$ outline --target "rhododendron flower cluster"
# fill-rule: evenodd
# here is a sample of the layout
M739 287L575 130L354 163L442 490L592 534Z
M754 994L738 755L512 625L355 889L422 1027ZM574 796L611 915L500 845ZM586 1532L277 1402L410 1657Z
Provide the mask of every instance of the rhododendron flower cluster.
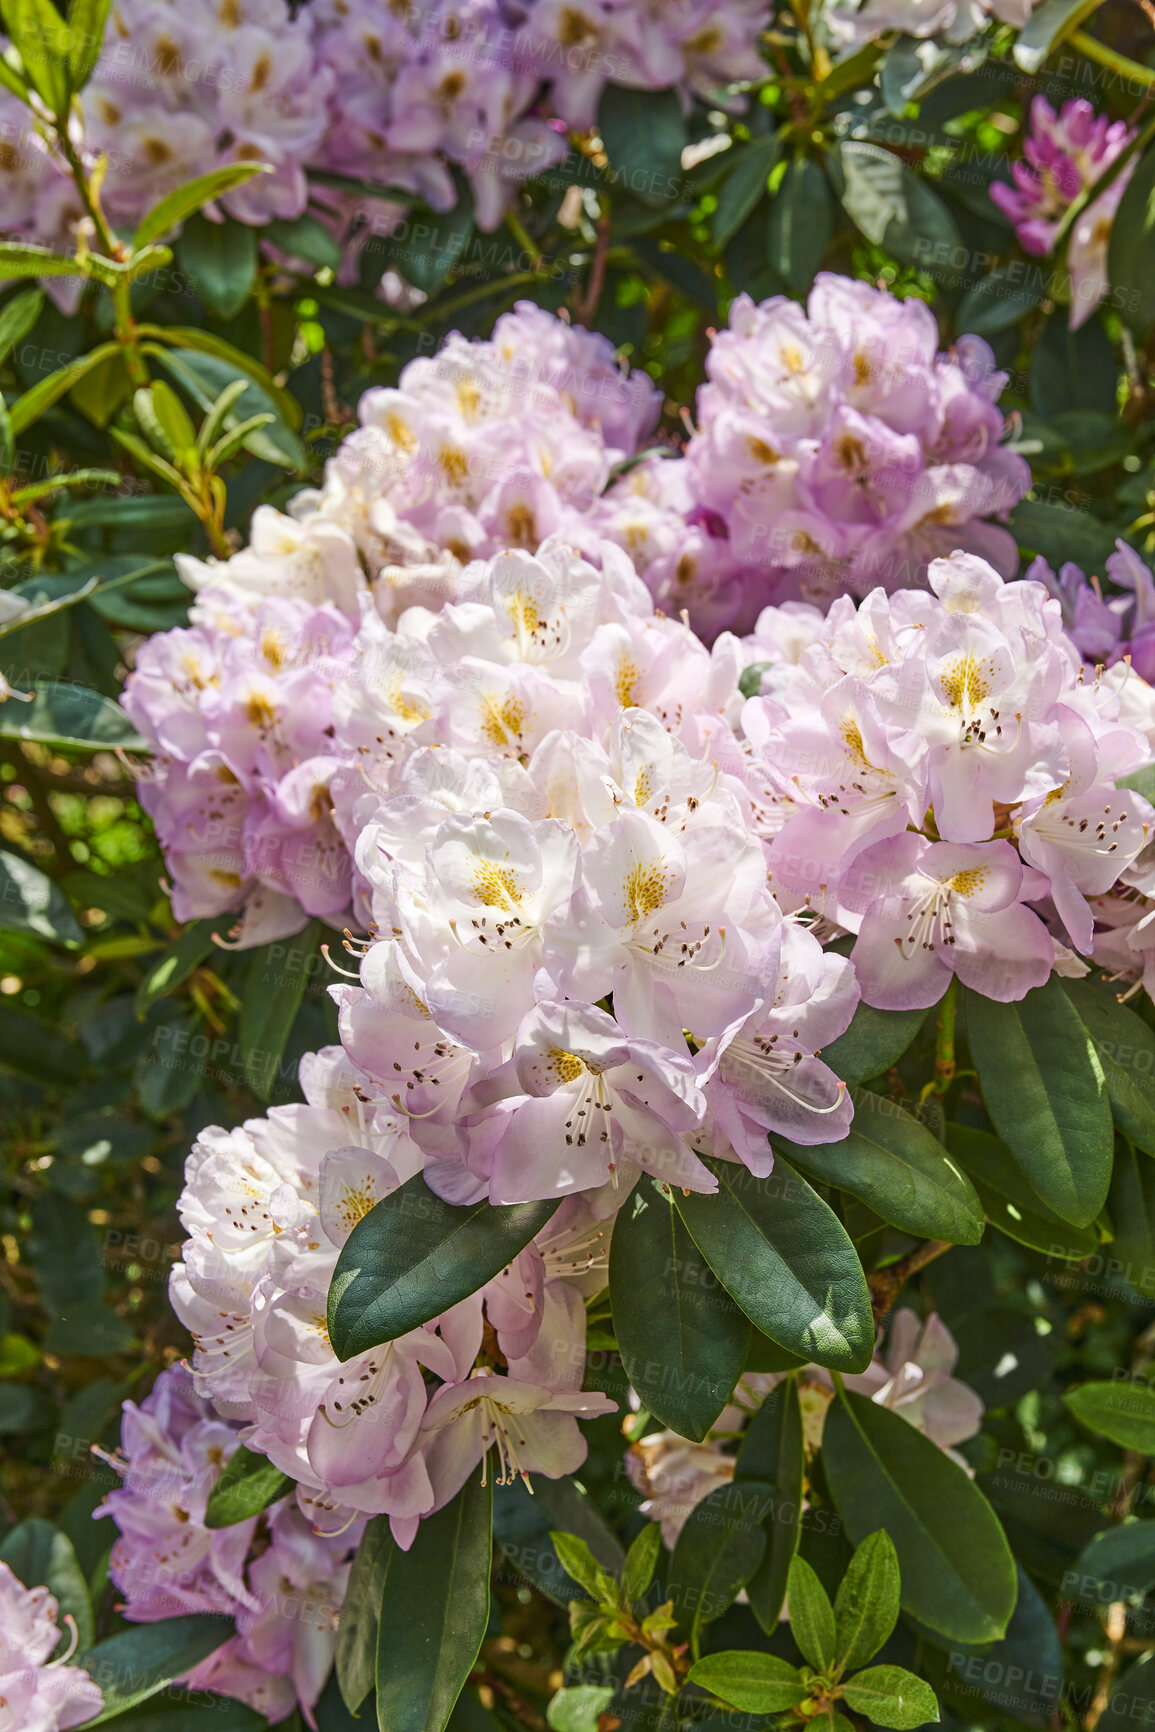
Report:
M1075 200L1097 181L1133 140L1136 132L1125 123L1096 115L1092 104L1082 97L1065 102L1058 116L1043 95L1034 96L1030 110L1030 130L1024 144L1024 159L1013 163L1014 187L992 180L990 191L995 204L1015 223L1019 243L1030 253L1047 257L1055 248L1062 222ZM1070 277L1070 328L1076 329L1090 317L1106 294L1109 284L1107 269L1108 243L1116 214L1137 157L1118 174L1107 189L1077 214L1071 231L1065 258Z
M597 566L556 537L533 554L512 550L466 566L440 612L414 605L387 627L366 591L353 655L328 711L327 819L353 856L356 923L370 933L351 983L334 985L342 1043L305 1064L306 1106L279 1108L233 1132L204 1131L189 1161L180 1212L190 1239L173 1284L174 1305L197 1340L197 1385L257 1449L294 1477L333 1530L356 1516L387 1513L403 1546L496 1447L501 1472L571 1473L585 1452L575 1416L604 1411L604 1397L583 1390L586 1283L599 1285L614 1215L641 1171L687 1191L716 1191L710 1157L769 1173L775 1132L801 1143L835 1143L851 1125L852 1101L818 1052L847 1027L859 998L898 1009L935 1003L953 973L992 998L1019 998L1093 939L1090 906L1140 854L1151 812L1113 780L1151 755L1145 734L1120 719L1115 687L1088 681L1043 584L1004 581L973 554L933 562L927 591L840 599L826 617L801 603L764 611L747 646L724 633L709 652L685 625L661 616L621 550L606 543ZM561 1208L508 1270L439 1318L341 1364L326 1336L326 1296L342 1244L367 1210L418 1173L448 1203L559 1201ZM857 933L851 960L821 946L816 930ZM887 1371L894 1402L922 1399L896 1361ZM738 679L748 661L762 662L762 693L743 700Z
M851 957L865 1001L889 1009L929 1006L939 1000L953 973L985 997L1013 1001L1047 980L1056 961L1080 971L1065 949L1093 953L1092 902L1125 875L1145 845L1153 812L1144 799L1116 788L1116 779L1150 760L1149 736L1126 715L1130 703L1142 704L1151 719L1151 689L1133 680L1134 698L1122 700L1119 679L1086 680L1078 652L1062 630L1060 606L1037 581L1004 584L989 564L958 553L930 566L932 592L873 593L857 611L847 597L835 603L826 618L788 613L782 633L799 659L789 663L779 649L779 612L768 609L749 645L752 659L771 663L763 678L766 694L747 703L741 723L763 770L770 873L780 892L804 900L837 925L858 935Z
M198 1343L193 1365L198 1387L229 1420L243 1422L242 1438L298 1481L300 1498L322 1533L344 1534L355 1516L387 1513L399 1544L411 1545L421 1517L450 1500L496 1446L499 1479L536 1471L554 1478L575 1471L586 1454L575 1416L613 1410L606 1397L580 1389L586 1363L583 1293L603 1287L610 1200L570 1199L501 1276L430 1324L342 1363L331 1349L326 1328L326 1296L340 1250L360 1216L422 1166L407 1113L336 1047L307 1058L301 1068L306 1105L277 1108L231 1132L206 1130L190 1154L179 1212L190 1237L171 1284L174 1307ZM470 1069L437 1034L400 973L376 992L348 989L342 1019L355 1022L354 1046L367 1042L383 1056L392 1038L406 1038L411 1066L428 1094L443 1078L449 1095ZM426 1053L424 1064L414 1054L413 1036Z
M188 1687L240 1699L276 1722L301 1703L308 1722L332 1666L338 1617L362 1526L357 1523L333 1537L319 1531L293 1498L281 1499L257 1516L222 1528L205 1527L208 1497L238 1445L240 1427L219 1415L195 1389L187 1368L176 1366L162 1373L143 1403L124 1402L120 1450L107 1458L123 1479L96 1513L111 1516L119 1531L110 1555L110 1575L124 1599L122 1611L133 1622L156 1622L189 1613L219 1613L236 1619L236 1633L184 1678Z
M865 1373L843 1375L844 1386L894 1411L965 1467L954 1446L974 1436L981 1427L984 1405L980 1395L952 1375L958 1360L958 1345L942 1320L933 1312L924 1322L911 1310L903 1307L892 1319L884 1351L878 1351ZM782 1374L748 1373L740 1380L730 1402L702 1442L694 1442L668 1430L648 1433L631 1444L625 1460L631 1483L645 1495L640 1512L661 1523L663 1542L672 1549L691 1511L734 1478L736 1441L769 1392L782 1381ZM811 1452L821 1447L825 1418L835 1390L828 1370L812 1364L799 1372L798 1391L806 1447Z
M386 7L371 0L319 0L293 14L283 0L118 0L94 76L84 92L78 144L90 159L107 158L102 198L111 223L131 229L167 191L230 163L261 162L273 170L222 196L221 208L248 224L301 215L312 192L343 229L354 219L391 227L403 211L406 194L448 212L460 199L455 173L468 179L477 226L492 231L502 220L514 184L559 162L568 154L567 130L590 131L605 83L715 97L737 82L763 75L758 40L770 17L764 0L677 0L624 11L602 0L576 6L547 0L422 0ZM0 100L0 123L9 148L0 159L6 230L61 245L85 213L70 175L40 137L27 107L5 92ZM324 171L382 187L396 196L384 202L333 192Z
M685 449L685 482L666 479L657 460L655 477L627 476L614 495L641 494L636 555L644 571L650 546L660 556L658 596L663 606L705 611L712 623L748 628L760 606L798 598L826 606L835 595L921 585L929 560L961 548L989 560L1003 576L1014 576L1019 558L1012 534L984 519L1005 516L1031 485L1026 461L1000 444L1004 421L996 405L1005 381L983 339L964 336L950 355L939 354L936 320L925 304L825 272L817 277L805 308L782 296L757 305L741 294L731 306L728 328L715 335L705 364L709 382L698 392L697 431ZM684 486L693 504L685 519L690 544L671 548L668 533L646 524L665 492Z
M875 39L887 30L896 30L917 38L940 36L950 44L964 44L993 20L1019 30L1026 24L1039 0L828 0L823 13L832 36L837 42L857 45Z
M45 1586L23 1584L7 1563L0 1562L0 1725L8 1732L63 1732L92 1720L104 1708L103 1692L84 1669L66 1662L76 1645L76 1626L71 1623L71 1643L66 1632L61 1630L58 1601ZM65 1653L53 1658L63 1638L67 1644Z

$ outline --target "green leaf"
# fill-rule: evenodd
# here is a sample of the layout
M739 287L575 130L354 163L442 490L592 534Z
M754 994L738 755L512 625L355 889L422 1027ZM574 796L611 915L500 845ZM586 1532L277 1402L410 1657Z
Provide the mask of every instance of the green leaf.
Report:
M990 1133L950 1121L946 1127L947 1146L953 1158L967 1172L981 1200L987 1220L1017 1242L1050 1255L1068 1259L1080 1259L1093 1253L1099 1245L1098 1235L1092 1226L1074 1227L1045 1205L1020 1171L1006 1145Z
M1104 1073L1112 1112L1117 1126L1146 1153L1155 1157L1155 1034L1142 1018L1120 1003L1115 993L1102 980L1066 979L1061 983L1091 1038Z
M724 247L746 220L766 193L768 178L781 153L781 145L777 133L743 145L733 146L728 154L733 158L719 191L712 224L713 239L717 246Z
M262 1100L269 1100L278 1075L282 1056L302 1002L309 979L309 963L318 953L322 923L314 919L295 937L289 950L284 942L265 945L254 951L248 968L238 1028L238 1040L244 1054L245 1074Z
M42 872L24 857L0 850L0 928L33 933L70 947L79 946L83 941L83 935L68 902L56 885Z
M0 738L29 740L56 747L108 750L118 747L132 751L148 750L116 703L92 689L59 682L45 682L37 685L31 703L12 698L0 703Z
M1135 1727L1149 1724L1155 1715L1155 1654L1147 1653L1118 1678L1110 1694L1109 1703L1095 1723L1095 1732L1134 1732Z
M67 110L70 92L69 68L72 46L72 32L59 11L49 0L0 0L0 10L13 45L17 49L29 81L43 99L52 115L63 116Z
M90 372L113 358L121 359L120 343L110 342L98 345L87 353L40 380L18 398L9 411L12 429L17 435L32 423L48 408L80 382Z
M214 1614L182 1616L155 1623L137 1625L78 1654L73 1663L87 1671L104 1693L104 1709L87 1725L99 1725L152 1696L205 1659L236 1633L233 1618Z
M804 1699L808 1687L796 1668L777 1656L756 1651L724 1650L697 1660L688 1672L688 1681L701 1687L742 1712L759 1714L780 1713L792 1708Z
M395 1550L387 1570L383 1590L377 1653L377 1717L381 1732L442 1732L476 1659L488 1621L492 1535L492 1493L475 1471L452 1502L422 1521L410 1551Z
M956 1244L976 1244L984 1229L983 1207L971 1182L927 1127L891 1098L856 1088L853 1092L855 1116L848 1134L841 1142L812 1146L797 1145L776 1137L775 1142L810 1179L845 1190L868 1205L881 1219L917 1237L944 1239Z
M256 278L258 248L255 233L251 227L235 220L215 222L196 214L187 221L176 247L179 262L206 306L226 322L237 316L252 292Z
M546 1710L546 1722L553 1732L598 1732L598 1717L608 1708L616 1692L613 1685L600 1686L591 1684L560 1688L551 1699Z
M86 85L96 66L104 38L112 0L71 0L68 18L71 35L68 52L68 65L72 90L77 93Z
M399 1549L392 1537L388 1515L379 1515L369 1522L354 1557L344 1601L341 1608L337 1634L335 1662L341 1696L350 1713L356 1716L376 1685L376 1658L382 1601L389 1568Z
M1046 274L1041 270L1029 282L1017 283L1010 280L1004 267L975 282L964 294L956 315L957 329L989 337L1013 326L1043 300L1046 290Z
M290 428L299 429L303 419L303 411L292 395L278 384L272 375L260 362L213 333L193 327L179 327L142 324L138 326L138 337L162 343L178 351L185 349L204 354L228 363L233 372L243 374L253 381L272 400L275 407Z
M191 1698L182 1692L172 1698L156 1698L117 1717L116 1724L117 1732L267 1732L268 1722L262 1714L238 1700L200 1691ZM321 1716L321 1706L317 1703L318 1732L329 1732Z
M94 1615L88 1587L71 1542L66 1535L42 1518L31 1518L20 1523L9 1531L0 1545L0 1560L7 1565L26 1587L46 1586L58 1602L62 1635L59 1647L63 1650L72 1645L62 1626L69 1616L75 1623L79 1647L90 1648L94 1637Z
M807 157L795 157L790 162L771 204L768 228L768 254L770 263L790 288L799 294L808 290L825 256L834 224L835 208L830 184L819 163Z
M1100 0L1043 0L1017 35L1013 50L1014 60L1021 69L1030 74L1037 73L1053 47L1074 30L1084 18L1097 9Z
M1155 1455L1155 1390L1143 1383L1121 1380L1117 1382L1087 1382L1063 1395L1064 1403L1080 1422L1090 1430L1109 1439L1123 1448L1133 1450L1143 1455Z
M273 426L263 426L247 433L244 442L246 449L259 458L285 467L302 469L307 465L303 447L282 413L283 405L271 394L228 361L217 356L182 350L165 350L151 344L144 344L145 351L154 357L210 416L222 392L239 382L244 388L229 401L221 417L226 432L232 434L245 422L252 423L254 416L267 413L275 417ZM214 433L206 438L203 425L199 444L203 450Z
M1101 1604L1117 1603L1133 1595L1147 1593L1155 1584L1155 1520L1132 1520L1100 1532L1083 1551L1073 1567L1077 1579L1079 1601Z
M863 1714L875 1724L903 1732L940 1720L937 1699L929 1684L901 1667L890 1665L881 1665L866 1669L844 1683L843 1694L848 1706L856 1712Z
M247 162L229 164L189 181L163 197L142 219L133 240L134 249L139 250L173 230L206 205L245 184L257 174L273 172L269 164Z
M225 1528L252 1518L292 1490L294 1481L278 1469L265 1456L252 1452L241 1444L234 1452L208 1497L204 1521L208 1529Z
M772 1487L760 1481L745 1480L720 1485L692 1509L677 1539L669 1569L669 1593L680 1624L688 1632L696 1653L702 1626L722 1616L757 1571L767 1543L763 1524L772 1504Z
M616 1607L619 1600L617 1585L612 1576L599 1565L586 1541L579 1536L559 1531L551 1531L550 1538L557 1556L567 1575L581 1587L593 1600Z
M721 1162L708 1163L720 1182L717 1195L675 1194L675 1203L694 1240L719 1280L760 1332L804 1358L839 1370L862 1371L872 1359L874 1323L865 1277L855 1249L836 1215L780 1156L770 1177L758 1180L743 1167Z
M294 219L276 219L266 224L260 231L260 239L266 240L291 257L298 258L317 267L338 271L342 262L342 249L325 223L318 218L306 213Z
M880 1075L891 1068L908 1049L918 1034L929 1014L927 1010L899 1011L880 1010L861 1001L847 1030L822 1050L823 1061L843 1080L851 1086Z
M1056 976L1015 1003L998 1003L966 990L966 1030L987 1108L998 1132L1039 1197L1060 1216L1079 1227L1093 1221L1104 1205L1110 1180L1113 1145L1113 1125L1103 1068L1091 1037Z
M626 1603L633 1605L643 1599L653 1579L661 1549L661 1530L657 1522L650 1522L641 1531L631 1545L627 1553L622 1572L622 1592Z
M139 389L134 395L134 411L140 424L161 454L169 456L180 466L196 448L196 432L184 406L174 391L162 380L156 380L148 387Z
M877 1529L858 1545L837 1592L834 1609L837 1628L837 1661L842 1670L856 1670L885 1645L892 1633L900 1612L901 1583L898 1559L893 1542L884 1529Z
M329 1292L329 1329L335 1352L342 1361L414 1329L472 1294L501 1271L545 1225L560 1204L558 1197L520 1205L494 1206L485 1200L466 1206L449 1205L433 1193L419 1174L374 1206L354 1228L340 1254Z
M884 248L903 264L925 267L937 247L947 249L947 256L963 244L951 212L933 188L896 155L878 145L861 140L845 140L829 160L841 170L841 201L848 215L868 240Z
M59 254L48 248L34 243L12 242L0 242L0 280L50 276L64 276L83 277L86 273L84 267L73 257Z
M789 1568L798 1548L801 1533L805 1462L804 1434L796 1379L790 1378L770 1391L746 1427L736 1461L735 1482L751 1479L765 1481L773 1487L772 1506L763 1525L767 1542L761 1564L747 1585L747 1598L760 1626L771 1635L776 1630L785 1598Z
M821 1581L811 1566L800 1556L796 1555L790 1565L787 1589L791 1632L803 1656L816 1670L824 1672L833 1666L837 1652L835 1613Z
M1137 1152L1126 1139L1120 1139L1116 1151L1108 1208L1115 1236L1110 1246L1109 1272L1118 1274L1138 1291L1150 1298L1155 1292L1155 1161Z
M597 1564L608 1572L619 1572L624 1562L622 1547L587 1493L579 1489L572 1476L552 1481L539 1475L532 1489L518 1477L504 1486L496 1486L494 1496L494 1528L507 1562L547 1598L560 1605L570 1604L576 1595L564 1571L551 1536L557 1530L585 1539Z
M989 1642L1002 1637L1016 1602L1015 1562L992 1507L964 1471L939 1448L898 1415L859 1395L847 1394L833 1402L825 1421L822 1456L828 1484L851 1541L857 1544L882 1526L894 1542L901 1573L902 1605L931 1630L959 1642Z
M701 1442L729 1399L745 1366L751 1325L709 1268L669 1199L653 1181L643 1177L617 1217L610 1245L609 1278L615 1332L625 1371L642 1402L664 1427Z
M1088 570L1101 570L1114 549L1116 533L1112 527L1085 510L1039 500L1024 499L1013 508L1007 523L1020 546L1029 552L1041 555L1056 568L1068 559Z
M682 153L686 143L686 124L680 98L675 90L645 91L607 83L598 106L597 129L609 158L611 177L635 198L649 205L664 205L677 199L683 190Z
M9 353L34 327L43 309L45 298L42 290L30 288L15 295L0 308L0 360L6 359Z
M219 917L190 922L183 930L178 940L147 971L137 991L135 1004L138 1019L143 1019L152 1005L184 983L206 957L214 952L212 933L220 924Z

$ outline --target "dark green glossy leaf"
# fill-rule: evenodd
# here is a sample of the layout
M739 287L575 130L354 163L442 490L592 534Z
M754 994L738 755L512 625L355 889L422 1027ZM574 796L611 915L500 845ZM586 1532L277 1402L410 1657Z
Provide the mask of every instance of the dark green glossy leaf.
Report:
M880 1010L861 1001L847 1030L822 1050L823 1061L843 1080L853 1085L883 1074L902 1057L917 1036L929 1013L925 1010L901 1011Z
M44 682L36 686L31 703L12 697L0 703L0 737L33 741L50 746L105 751L118 747L131 751L148 750L118 705L94 690L61 682Z
M806 157L795 157L789 163L771 204L768 228L768 252L770 263L791 289L799 294L808 290L826 254L834 224L835 204L829 181L818 162Z
M23 857L6 851L0 851L0 928L32 933L70 947L79 946L83 941L83 935L67 900L55 884L42 872Z
M863 1397L849 1393L833 1403L825 1423L822 1454L828 1485L852 1541L857 1543L881 1527L890 1535L898 1555L902 1585L902 1604L929 1628L958 1641L981 1642L997 1640L1005 1631L1016 1601L1015 1562L993 1509L963 1469L901 1417Z
M766 1482L773 1488L771 1506L765 1520L766 1548L759 1567L746 1586L751 1609L764 1631L775 1632L785 1598L789 1568L798 1548L802 1520L805 1462L803 1426L796 1381L791 1378L770 1391L746 1427L736 1461L735 1482L750 1479Z
M250 1451L242 1444L234 1452L220 1478L212 1488L206 1505L205 1526L211 1529L224 1528L252 1518L292 1490L294 1482L277 1468L264 1456Z
M599 102L597 127L610 161L611 171L623 189L644 203L654 205L669 204L681 194L683 182L681 160L686 141L686 125L680 98L674 90L646 91L608 83Z
M985 1104L998 1132L1038 1196L1053 1211L1076 1226L1087 1226L1102 1210L1110 1180L1114 1131L1105 1077L1094 1042L1056 977L1015 1003L1002 1004L966 991L966 1034L979 1075Z
M653 1181L643 1177L617 1217L611 1242L609 1271L615 1333L627 1375L645 1407L666 1427L696 1441L703 1439L725 1405L745 1367L751 1326L702 1256L667 1195Z
M382 1601L388 1572L398 1550L391 1533L388 1516L380 1515L369 1522L354 1558L338 1627L335 1662L341 1696L350 1713L356 1715L376 1685L377 1650Z
M1017 1165L1010 1150L993 1134L951 1121L946 1126L947 1146L952 1156L969 1176L982 1202L987 1219L1014 1241L1063 1259L1081 1259L1096 1251L1099 1237L1092 1226L1074 1227L1043 1203Z
M264 945L253 952L247 973L238 1030L238 1040L243 1051L246 1074L261 1099L269 1100L279 1073L283 1053L303 999L310 976L310 963L318 955L323 924L315 919L290 941Z
M682 1627L696 1645L702 1627L721 1616L755 1574L763 1558L766 1542L763 1524L771 1505L772 1488L760 1481L744 1480L720 1485L692 1509L678 1537L669 1566L669 1596Z
M84 1669L103 1690L104 1710L87 1724L95 1726L148 1699L213 1653L236 1632L232 1617L196 1614L177 1617L156 1623L137 1625L78 1654L73 1662Z
M927 1127L890 1098L859 1088L853 1091L855 1116L848 1135L840 1142L810 1147L773 1139L809 1179L844 1189L865 1203L884 1220L917 1237L945 1239L953 1243L974 1244L981 1238L984 1224L982 1204L969 1179Z
M394 1550L384 1578L377 1650L376 1685L377 1718L381 1732L443 1732L477 1655L488 1622L492 1533L492 1492L474 1471L454 1500L422 1521L410 1551Z
M559 1205L559 1199L497 1207L484 1200L466 1207L446 1204L417 1175L383 1200L358 1222L341 1252L329 1291L329 1330L336 1353L343 1360L399 1336L441 1314L495 1277L543 1227Z
M1115 1382L1087 1382L1068 1392L1062 1398L1065 1404L1084 1426L1124 1448L1146 1455L1155 1455L1155 1390L1145 1383L1122 1380Z
M770 1177L758 1180L742 1166L719 1162L710 1164L720 1183L717 1195L675 1194L675 1203L697 1246L726 1289L761 1332L806 1359L842 1370L859 1371L869 1363L874 1343L874 1325L865 1278L856 1252L838 1218L781 1156Z
M1147 1154L1155 1156L1155 1033L1140 1016L1120 1003L1115 992L1101 980L1063 980L1063 988L1091 1037L1104 1073L1113 1116L1118 1127Z

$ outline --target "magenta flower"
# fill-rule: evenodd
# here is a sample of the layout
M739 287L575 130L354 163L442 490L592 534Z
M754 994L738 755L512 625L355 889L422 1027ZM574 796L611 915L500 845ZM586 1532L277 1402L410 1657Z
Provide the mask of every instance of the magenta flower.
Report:
M1096 182L1134 138L1134 129L1095 114L1090 102L1081 98L1068 101L1057 116L1045 97L1037 95L1030 106L1030 131L1024 144L1024 159L1013 164L1014 187L993 181L990 194L997 207L1015 223L1017 236L1025 250L1042 257L1052 253L1062 219L1080 193ZM1070 327L1076 329L1090 317L1107 292L1107 246L1114 218L1133 168L1133 162L1117 176L1109 188L1079 214L1072 229L1066 258L1070 277Z

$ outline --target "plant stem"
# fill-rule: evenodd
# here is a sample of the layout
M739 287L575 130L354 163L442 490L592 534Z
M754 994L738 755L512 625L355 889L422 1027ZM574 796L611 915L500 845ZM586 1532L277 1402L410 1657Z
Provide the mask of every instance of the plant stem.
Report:
M1076 30L1068 39L1071 44L1087 57L1133 81L1150 86L1155 86L1155 71L1113 49L1081 30Z
M872 1297L872 1308L876 1323L880 1321L894 1305L907 1279L953 1247L949 1241L929 1239L888 1268L868 1274L867 1281Z
M939 1096L945 1096L955 1076L957 1067L955 1047L955 1037L957 1014L957 977L952 977L940 1005L936 1026L934 1078L929 1086L929 1092Z

